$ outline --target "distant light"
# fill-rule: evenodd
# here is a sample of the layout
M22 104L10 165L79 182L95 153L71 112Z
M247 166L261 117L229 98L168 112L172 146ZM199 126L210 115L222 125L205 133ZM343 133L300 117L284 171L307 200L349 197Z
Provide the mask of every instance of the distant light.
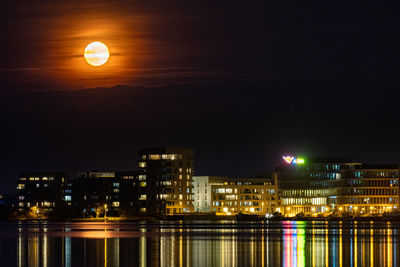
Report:
M303 164L305 163L305 159L303 158L296 158L292 156L283 156L283 160L288 164Z

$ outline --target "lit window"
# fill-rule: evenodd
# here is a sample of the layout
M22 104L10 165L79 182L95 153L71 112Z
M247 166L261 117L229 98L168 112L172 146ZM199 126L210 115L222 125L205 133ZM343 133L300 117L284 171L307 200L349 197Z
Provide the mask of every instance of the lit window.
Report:
M65 197L65 201L71 201L71 196L70 195L66 195Z
M144 168L146 167L146 162L139 162L139 167Z
M139 200L146 200L146 198L147 198L145 194L142 195L141 194Z
M163 154L162 157L162 159L169 160L175 160L179 157L178 156L177 154Z
M17 187L17 189L21 189L20 190L25 188L25 184L18 184Z
M150 155L148 156L150 160L160 160L161 158L161 156L159 155Z
M142 180L146 180L146 175L139 175L139 180L142 181Z
M48 178L47 177L43 177L42 180L48 180Z
M115 207L119 207L120 206L120 202L116 201L114 202L112 202L112 206Z
M144 181L145 182L140 182L140 187L145 187L146 186L146 182Z
M19 180L24 181L27 179L25 177L21 177L20 179L19 177Z
M120 185L120 183L113 183L114 188L115 187L119 187Z

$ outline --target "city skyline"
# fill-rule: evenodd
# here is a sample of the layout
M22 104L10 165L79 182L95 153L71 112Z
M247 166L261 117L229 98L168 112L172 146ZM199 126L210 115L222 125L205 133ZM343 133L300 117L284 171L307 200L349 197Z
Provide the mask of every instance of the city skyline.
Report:
M193 148L197 153L197 169L203 174L246 176L256 172L272 169L282 154L302 154L310 156L350 156L362 162L396 162L399 158L398 115L400 56L399 52L398 17L385 6L371 4L359 5L347 2L346 6L321 3L302 5L257 1L248 4L226 1L193 3L180 0L147 2L122 0L114 1L47 1L33 2L25 1L6 1L0 13L0 50L5 52L0 64L0 138L2 171L0 175L1 192L13 192L13 181L19 172L58 170L73 172L80 170L103 169L130 170L137 160L135 152L142 147L167 145ZM96 51L84 54L88 44L101 41L109 50L101 65L90 65L86 59Z

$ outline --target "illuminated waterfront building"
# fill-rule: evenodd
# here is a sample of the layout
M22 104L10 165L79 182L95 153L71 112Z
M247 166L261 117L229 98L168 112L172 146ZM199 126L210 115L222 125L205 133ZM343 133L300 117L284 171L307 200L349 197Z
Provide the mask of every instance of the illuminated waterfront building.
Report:
M265 215L280 211L280 206L278 193L277 178L273 173L270 178L232 178L212 176L194 176L194 203L196 212L212 212L218 215L234 215L240 213L255 214L265 216Z
M334 212L349 212L358 214L367 213L381 213L393 211L398 209L399 201L399 170L398 165L377 165L357 163L353 163L350 159L328 158L317 158L303 159L301 163L294 163L284 158L284 163L277 167L282 208L282 212L288 216L293 216L300 213L307 215L328 214Z
M360 165L356 165L354 169L348 170L343 173L342 186L338 199L338 210L345 212L360 213L382 213L397 210L399 205L399 166L394 164L379 165L365 164Z
M193 201L193 160L194 152L190 149L170 147L158 147L156 148L147 148L139 151L139 169L144 173L139 178L143 192L139 197L143 207L142 211L151 214L166 214L170 215L194 212Z
M98 217L100 214L103 215L108 211L109 215L114 214L118 211L120 204L120 181L116 177L115 172L105 172L94 171L90 172L78 172L76 179L72 180L72 204L77 213L77 215L85 217L90 216Z
M335 209L338 203L338 198L340 191L343 172L354 170L361 163L352 163L350 159L334 158L311 158L307 159L301 158L294 163L294 157L283 156L283 163L277 166L282 212L284 215L291 216L301 213L308 214L328 213Z
M17 196L18 208L20 212L29 211L35 215L39 216L55 212L57 208L61 208L64 204L64 187L66 180L68 174L60 172L56 172L54 173L28 173L20 174L17 183Z

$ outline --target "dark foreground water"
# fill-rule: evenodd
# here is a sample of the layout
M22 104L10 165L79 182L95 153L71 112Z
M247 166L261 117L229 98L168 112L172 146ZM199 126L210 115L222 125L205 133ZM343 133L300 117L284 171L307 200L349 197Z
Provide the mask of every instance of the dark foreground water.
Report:
M160 221L149 223L108 223L12 222L0 222L0 266L156 266L399 266L399 223L375 222L238 222L231 221L211 222L182 222Z

